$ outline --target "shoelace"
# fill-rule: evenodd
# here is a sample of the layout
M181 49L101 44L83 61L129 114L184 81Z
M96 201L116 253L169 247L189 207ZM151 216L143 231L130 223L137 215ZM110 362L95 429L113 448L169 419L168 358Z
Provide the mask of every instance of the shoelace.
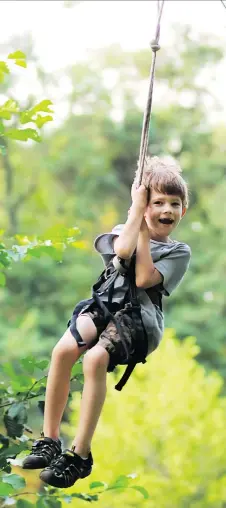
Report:
M71 450L65 450L62 454L51 462L51 468L52 470L53 466L57 473L62 473L62 467L63 469L69 466L74 466L77 470L75 463L74 464L74 459L78 457L76 457L71 455Z
M53 446L54 448L54 452L58 451L57 450L57 448L54 443L51 445L43 439L35 442L32 447L32 453L33 453L38 456L42 456L44 451L48 458L51 458L53 454ZM60 452L60 449L59 450Z

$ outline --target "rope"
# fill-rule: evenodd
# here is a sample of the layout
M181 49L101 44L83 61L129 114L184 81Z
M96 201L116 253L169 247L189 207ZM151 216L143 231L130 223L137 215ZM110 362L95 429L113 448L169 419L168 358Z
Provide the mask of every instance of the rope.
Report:
M165 0L158 0L157 3L158 9L158 13L156 29L155 36L150 44L153 54L152 62L150 72L150 79L148 95L147 103L146 108L144 113L142 131L141 138L139 159L138 166L138 185L140 186L142 181L144 164L145 158L147 151L149 132L150 120L152 105L153 89L155 73L156 53L160 48L159 44L160 30L160 26L162 13Z

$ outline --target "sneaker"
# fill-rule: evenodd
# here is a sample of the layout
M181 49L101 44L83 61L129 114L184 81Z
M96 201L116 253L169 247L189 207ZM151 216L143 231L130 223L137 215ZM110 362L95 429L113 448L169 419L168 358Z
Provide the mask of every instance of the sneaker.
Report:
M66 488L70 487L80 478L84 478L90 475L92 471L93 459L91 452L89 454L87 459L83 459L78 455L74 451L74 446L71 450L67 449L58 457L51 462L50 466L45 468L39 475L40 479L46 483L52 486L60 488Z
M31 452L24 460L22 464L22 469L40 469L45 467L49 465L53 459L62 453L61 444L60 439L56 440L46 437L44 437L44 433L42 432L40 437L33 443Z

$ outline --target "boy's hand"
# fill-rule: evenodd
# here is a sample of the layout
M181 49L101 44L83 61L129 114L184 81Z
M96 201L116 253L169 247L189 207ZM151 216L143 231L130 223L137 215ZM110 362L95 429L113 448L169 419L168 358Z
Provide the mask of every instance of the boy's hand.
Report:
M131 191L131 195L133 203L140 207L140 208L145 210L145 209L147 206L148 192L144 185L140 185L137 189L135 182L132 186Z
M142 233L146 233L149 237L149 231L147 223L145 218L144 216L141 224L140 231Z

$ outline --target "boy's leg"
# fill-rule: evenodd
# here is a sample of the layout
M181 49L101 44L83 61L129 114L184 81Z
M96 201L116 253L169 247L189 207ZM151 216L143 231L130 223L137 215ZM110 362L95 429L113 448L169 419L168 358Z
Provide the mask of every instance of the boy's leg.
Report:
M68 398L70 383L71 368L76 361L86 349L92 345L96 338L97 332L96 328L91 318L86 316L82 316L77 319L76 325L81 336L87 345L82 348L79 348L75 339L68 329L53 350L50 368L48 376L45 404L43 435L37 440L33 444L31 453L23 460L23 469L36 469L45 467L57 456L61 453L61 443L58 438L61 420Z
M77 328L82 338L88 345L79 348L75 339L68 328L62 337L53 349L51 362L48 376L45 401L44 422L43 430L45 436L54 439L58 439L60 431L60 425L62 417L68 398L70 386L70 382L71 370L74 364L95 339L97 334L96 328L91 318L87 316L78 316L76 324Z
M83 362L84 380L84 385L81 403L79 424L76 436L73 442L75 447L75 451L80 457L87 458L91 448L91 441L102 410L106 395L106 384L107 370L109 362L109 355L106 349L97 344L85 354Z
M82 397L81 410L78 433L71 450L66 450L50 463L40 474L40 479L48 484L58 488L66 488L71 486L80 478L85 478L91 474L93 463L93 459L91 451L91 441L104 403L106 392L106 376L109 359L109 354L103 347L97 344L84 356L84 370L85 382Z

